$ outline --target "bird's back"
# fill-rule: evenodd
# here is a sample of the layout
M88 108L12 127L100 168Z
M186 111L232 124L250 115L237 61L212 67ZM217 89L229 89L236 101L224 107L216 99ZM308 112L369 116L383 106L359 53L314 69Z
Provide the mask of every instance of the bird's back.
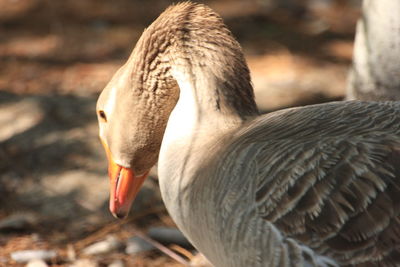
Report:
M329 266L333 264L326 256L341 266L351 265L360 266L394 266L400 262L400 103L371 103L355 102L340 102L283 110L260 117L250 122L226 141L223 151L219 151L209 160L214 162L214 172L208 180L215 188L212 202L216 203L213 215L220 229L215 229L230 250L247 257L246 253L251 253L254 266L277 262L282 266L301 266L306 262L315 266Z

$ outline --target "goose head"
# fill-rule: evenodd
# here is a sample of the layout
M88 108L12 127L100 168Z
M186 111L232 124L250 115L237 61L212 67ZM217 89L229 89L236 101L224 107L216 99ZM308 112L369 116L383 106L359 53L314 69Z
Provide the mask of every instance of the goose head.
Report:
M125 65L120 68L100 95L97 104L97 112L100 130L99 135L109 160L110 192L110 211L117 217L123 217L127 215L132 202L149 170L156 163L167 124L171 126L170 116L184 101L190 99L183 106L190 106L184 117L190 118L184 122L178 119L174 125L191 124L208 121L216 133L218 128L223 128L227 125L231 126L257 114L249 71L240 46L223 23L221 18L206 6L186 2L171 7L162 13L142 34ZM179 138L187 132L178 127ZM203 118L195 117L202 114Z
M105 150L109 162L108 171L110 182L110 196L109 209L116 218L122 218L126 216L135 197L152 166L156 163L168 116L177 100L178 94L176 82L165 75L165 78L152 79L146 75L146 71L140 63L128 60L126 64L119 69L99 96L96 109L99 125L99 136ZM137 57L134 50L132 57ZM165 73L161 66L159 71Z

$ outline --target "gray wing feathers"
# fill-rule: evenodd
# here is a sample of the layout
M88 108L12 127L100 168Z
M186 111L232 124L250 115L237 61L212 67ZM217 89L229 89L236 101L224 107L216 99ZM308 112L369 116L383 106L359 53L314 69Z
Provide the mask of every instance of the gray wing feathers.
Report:
M367 264L366 266L393 266L400 263L400 103L373 103L351 102L347 104L332 103L322 108L317 106L297 109L267 116L253 123L245 132L242 144L257 147L257 156L249 155L250 159L256 161L257 170L256 187L254 199L260 217L274 224L285 236L290 237L311 248L321 255L331 257L344 266L348 265Z

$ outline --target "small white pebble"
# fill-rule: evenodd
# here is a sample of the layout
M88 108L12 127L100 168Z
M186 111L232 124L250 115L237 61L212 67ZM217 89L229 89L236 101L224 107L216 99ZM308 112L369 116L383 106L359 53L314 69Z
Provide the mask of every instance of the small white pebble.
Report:
M88 255L92 255L103 254L111 252L121 248L122 244L116 237L112 236L108 236L105 240L95 243L83 249L82 253Z
M123 261L121 260L117 260L113 261L110 265L109 263L108 267L125 267L125 265Z
M48 264L44 261L40 259L33 259L35 260L30 260L26 266L24 267L48 267Z
M89 259L79 259L67 267L97 267L99 266L97 262L93 260Z
M19 263L23 263L28 262L31 260L38 259L45 261L49 260L56 257L57 255L56 251L52 250L25 250L21 251L11 252L11 258L15 261Z
M154 246L140 238L135 236L136 237L129 238L126 245L125 252L127 254L134 254L142 252L147 251L154 249Z

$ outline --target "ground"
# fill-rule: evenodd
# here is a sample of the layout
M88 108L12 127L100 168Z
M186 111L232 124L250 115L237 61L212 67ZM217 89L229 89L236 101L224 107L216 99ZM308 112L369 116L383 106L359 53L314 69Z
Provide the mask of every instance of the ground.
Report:
M122 222L112 218L107 209L108 193L107 163L97 136L97 123L94 110L97 97L117 69L124 63L144 28L173 1L161 0L76 1L26 0L0 0L0 230L0 266L25 266L10 259L10 253L21 250L42 248L56 250L60 255L51 261L51 266L66 266L81 258L90 257L100 266L106 266L117 259L122 259L126 266L183 266L156 249L130 257L121 251L111 252L101 256L82 256L82 249L112 234L123 241L154 226L174 226L160 199L155 170L138 197L130 217ZM342 99L345 93L347 71L351 62L355 25L360 12L358 1L281 1L288 4L278 4L273 1L210 0L204 2L220 13L229 27L242 45L251 70L258 106L265 112L289 106L302 105Z

